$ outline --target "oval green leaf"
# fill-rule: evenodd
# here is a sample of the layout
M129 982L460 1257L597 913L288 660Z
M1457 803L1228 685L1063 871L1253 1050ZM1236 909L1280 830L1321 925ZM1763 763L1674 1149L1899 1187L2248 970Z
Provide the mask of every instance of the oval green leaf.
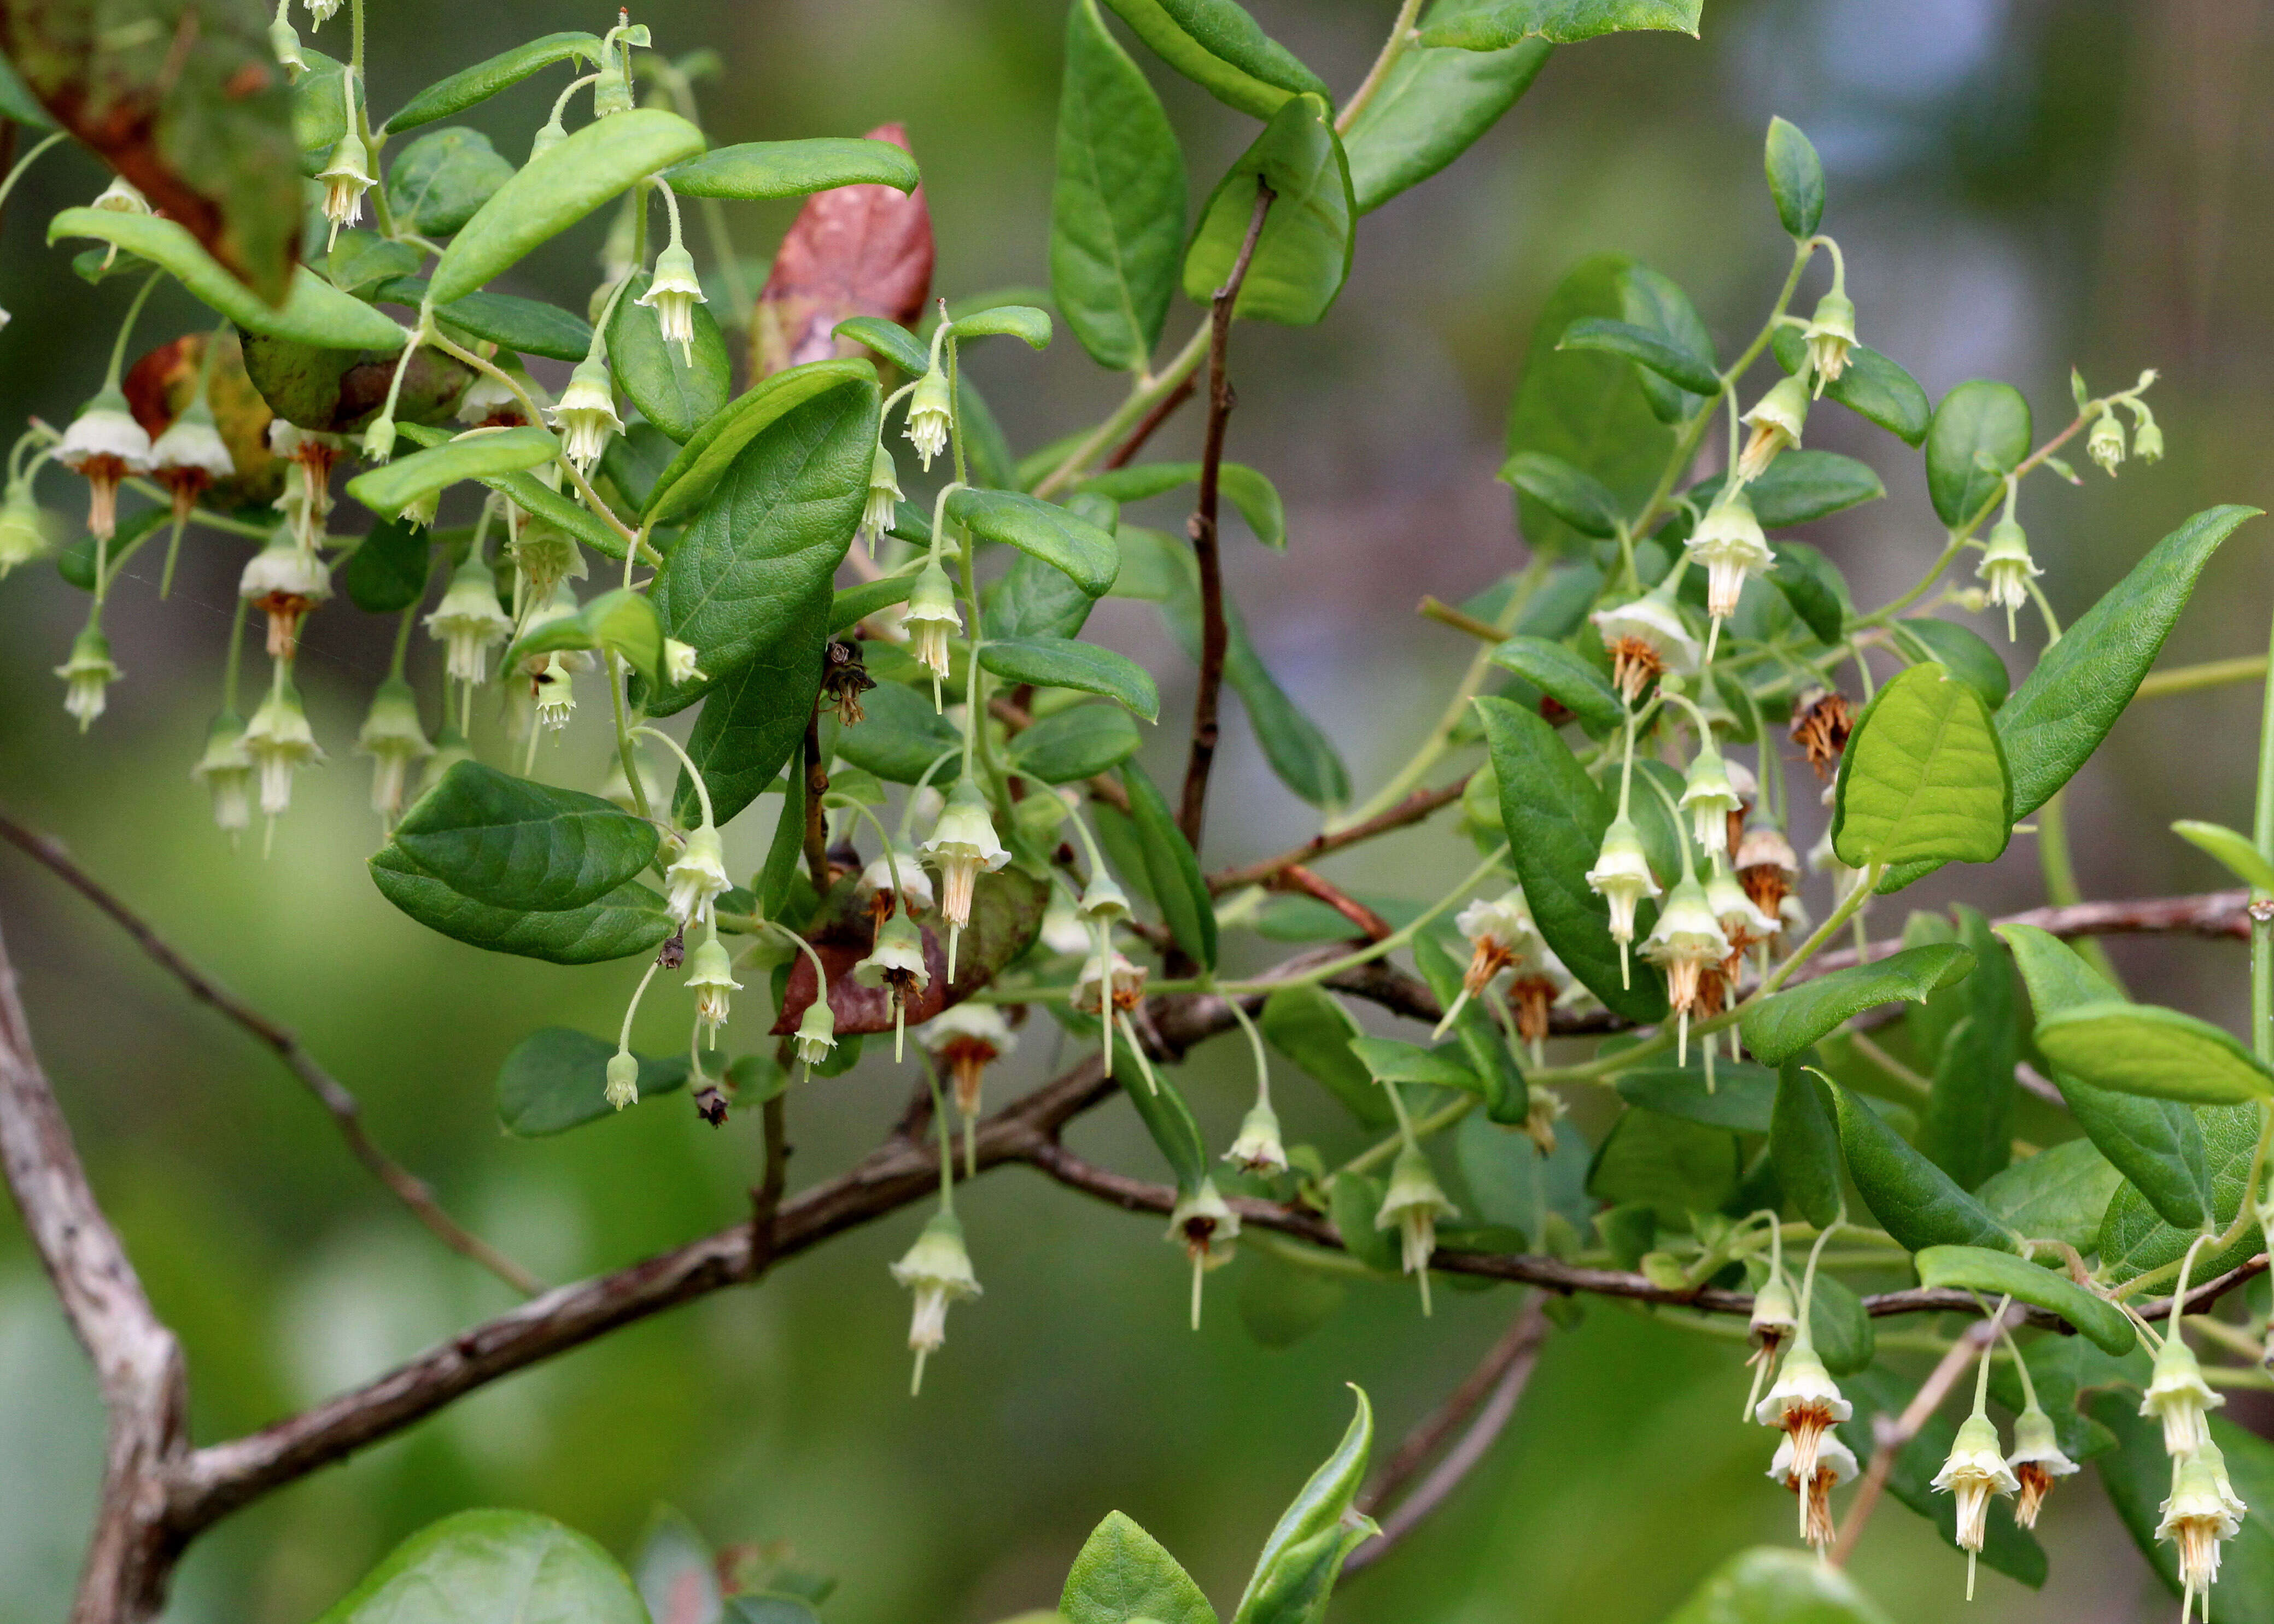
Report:
M1010 746L1013 761L1022 770L1052 785L1076 782L1111 770L1133 755L1141 744L1141 734L1126 712L1111 705L1083 704L1047 718L1019 734Z
M1071 638L1039 637L982 643L979 656L982 667L1009 681L1081 690L1115 699L1148 722L1158 720L1159 695L1152 675L1136 662L1115 651Z
M519 1510L477 1509L458 1512L427 1526L402 1542L350 1592L320 1617L317 1624L464 1624L511 1620L516 1624L647 1624L648 1613L630 1580L602 1548L584 1536L537 1514Z
M845 138L810 138L727 146L670 169L665 177L675 192L688 196L755 200L802 196L840 186L862 184L888 185L909 192L921 182L917 166L909 153L888 141Z
M617 1051L615 1043L568 1027L541 1027L515 1047L504 1060L494 1086L496 1112L501 1126L517 1138L545 1137L615 1113L606 1096L607 1060ZM682 1088L690 1066L684 1054L659 1059L639 1056L638 1089L642 1098Z
M1859 719L1841 763L1832 833L1834 848L1841 861L1854 868L1923 861L1987 862L2002 853L2010 838L2010 790L2002 748L1980 695L1931 661L1909 667L1882 688Z
M2077 1286L2064 1276L2006 1252L1987 1250L1969 1245L1935 1245L1918 1251L1914 1259L1922 1284L1930 1289L1955 1288L1976 1290L1988 1297L2007 1296L2059 1315L2105 1351L2118 1357L2132 1350L2138 1339L2130 1320L2112 1304Z
M1747 1004L1739 1026L1746 1049L1767 1064L1779 1065L1865 1010L1896 1001L1923 1002L1931 993L1964 978L1975 967L1975 955L1954 943L1905 948L1885 959L1831 972Z
M1493 663L1525 679L1593 728L1608 729L1621 726L1628 713L1619 695L1596 668L1563 644L1539 637L1518 635L1493 648L1489 657Z
M514 165L494 150L487 136L471 128L449 127L432 132L413 142L388 163L386 182L388 204L398 225L430 237L445 237L458 231L514 174ZM413 250L408 269L414 271L421 259Z
M708 787L716 820L725 824L772 785L797 750L818 695L825 655L828 593L824 590L800 609L781 633L711 689L688 740L687 749ZM674 810L684 823L701 815L690 779L681 771Z
M2009 695L2010 678L2001 656L1979 635L1955 622L1926 617L1901 620L1894 628L1899 642L1912 658L1938 662L1974 689L1989 710L1995 711Z
M544 911L494 906L465 896L391 844L371 857L367 865L380 892L401 911L435 931L477 948L565 965L597 963L652 952L678 929L658 892L630 882L576 908Z
M1926 439L1924 452L1930 495L1936 512L1945 524L1956 529L1974 522L2001 491L2004 478L2030 451L2031 414L2026 399L2013 386L1999 381L1977 380L1957 385L1937 407Z
M2013 1252L2014 1241L1983 1206L1900 1136L1871 1109L1845 1087L1832 1085L1841 1141L1850 1176L1876 1220L1901 1245L1913 1252L1936 1244L1956 1244L2004 1252Z
M1510 457L1496 477L1532 500L1583 536L1598 538L1615 538L1623 519L1617 499L1602 483L1560 458L1542 452L1525 451Z
M703 503L749 443L785 415L823 393L850 382L875 382L875 368L864 359L832 359L788 368L759 382L703 425L657 479L641 516L651 524L668 523Z
M1202 210L1184 263L1183 286L1187 297L1205 305L1231 276L1252 222L1260 185L1269 185L1274 196L1233 311L1236 316L1301 326L1317 323L1332 305L1350 272L1356 210L1345 155L1333 129L1331 109L1321 96L1308 94L1289 100L1216 188Z
M661 681L662 634L654 608L643 592L619 588L593 598L576 613L544 621L512 644L499 668L510 672L529 658L570 650L604 650L615 652L651 684Z
M1136 1620L1156 1620L1156 1624L1217 1624L1216 1615L1198 1586L1170 1553L1124 1513L1109 1513L1084 1543L1070 1568L1058 1609L1066 1624L1128 1624Z
M1111 591L1118 567L1118 553L1112 534L1061 507L1020 492L968 488L950 493L945 505L946 516L978 539L1011 545L1060 569L1094 598Z
M2034 1035L2038 1047L2051 1063L2089 1085L2123 1093L2202 1104L2232 1104L2274 1097L2274 1076L2227 1032L2190 1015L2160 1006L2109 1002L2075 1005L2040 1019Z
M549 303L481 290L436 308L435 315L443 324L522 354L573 362L581 361L590 350L592 329L584 320ZM424 279L396 276L373 289L373 297L416 309L422 304L429 286Z
M471 432L367 470L348 482L347 493L379 515L392 516L418 499L458 482L531 469L552 462L559 454L559 442L549 431L529 425L508 429Z
M1596 350L1618 355L1647 369L1691 394L1705 395L1719 391L1719 374L1692 354L1648 329L1630 322L1585 317L1568 327L1557 344L1560 349Z
M960 749L961 734L934 710L931 695L895 682L885 682L862 695L863 720L840 733L836 748L838 756L885 780L914 785L944 756Z
M1160 792L1138 763L1123 763L1118 772L1130 801L1129 821L1136 834L1148 884L1174 939L1187 955L1212 972L1217 958L1217 927L1213 901L1194 854Z
M1446 168L1488 130L1530 86L1552 49L1544 40L1532 39L1495 51L1409 50L1403 54L1344 135L1358 210L1362 215ZM1453 22L1487 9L1493 0L1440 0L1424 17L1425 26Z
M1781 225L1797 241L1814 235L1820 222L1826 197L1822 163L1811 142L1797 126L1778 116L1771 119L1766 141L1765 165L1768 185Z
M1266 34L1246 10L1232 0L1107 0L1113 10L1163 60L1228 105L1258 118L1269 119L1291 95L1304 92L1323 96L1330 93L1321 79Z
M1933 415L1924 388L1904 368L1877 350L1860 344L1853 347L1841 378L1825 385L1823 395L1893 433L1915 448L1923 443ZM1771 342L1776 360L1788 374L1797 372L1806 354L1806 342L1798 328L1779 326Z
M1049 312L1036 306L1014 304L990 307L954 320L950 330L957 341L997 335L1015 336L1037 351L1046 350L1052 337L1052 324Z
M547 34L454 73L419 92L380 127L388 132L401 132L446 117L485 100L555 63L574 58L597 63L600 56L600 41L589 33L572 31Z
M723 334L705 304L692 307L691 362L683 358L679 346L665 342L658 311L636 302L652 281L648 272L640 271L619 299L607 327L607 355L615 382L643 415L673 441L683 444L726 406L731 384L731 366Z
M593 795L519 778L469 760L454 764L439 785L425 793L396 826L388 849L400 851L421 869L476 902L497 908L558 912L591 903L638 876L654 857L659 838L654 826Z

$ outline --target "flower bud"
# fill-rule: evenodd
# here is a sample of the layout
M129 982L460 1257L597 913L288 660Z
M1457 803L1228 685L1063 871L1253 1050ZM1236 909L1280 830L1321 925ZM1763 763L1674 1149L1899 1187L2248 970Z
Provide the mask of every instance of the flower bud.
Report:
M1285 1171L1289 1165L1276 1114L1268 1101L1259 1099L1244 1118L1239 1133L1224 1158L1250 1173L1270 1175Z
M98 626L92 621L75 636L67 661L54 671L67 685L64 707L84 733L104 712L107 703L107 686L124 674L111 659L109 643Z
M906 434L918 453L922 469L928 472L933 461L947 446L953 418L952 392L945 373L935 366L924 373L914 388L907 412Z
M909 1251L890 1267L893 1279L915 1295L907 1343L916 1356L911 1393L919 1393L925 1360L944 1343L946 1312L950 1303L975 1298L983 1293L966 1249L960 1225L952 1212L942 1210L933 1214Z
M836 1045L834 1015L827 998L825 987L821 987L801 1019L794 1041L797 1057L809 1066L825 1063Z
M2097 417L2088 433L2086 450L2090 458L2112 477L2126 456L2126 436L2113 408L2106 408Z
M1820 397L1824 383L1836 382L1846 369L1856 342L1855 307L1844 294L1834 290L1822 297L1803 332L1811 369L1818 381L1814 394Z
M1427 1267L1435 1248L1435 1225L1440 1217L1456 1215L1457 1211L1439 1185L1425 1152L1417 1142L1407 1141L1396 1159L1384 1199L1375 1216L1376 1229L1397 1229L1401 1237L1403 1272L1419 1276L1425 1315L1431 1310Z
M371 808L390 825L403 808L405 781L410 763L432 755L435 748L424 733L414 691L402 677L391 676L380 684L358 734L356 749L374 763Z
M49 545L41 515L28 477L20 476L9 482L4 500L0 502L0 580L16 567L35 560L45 553Z
M280 672L279 679L253 717L245 736L245 745L260 772L261 811L272 820L290 808L294 772L321 757L294 684Z
M697 995L697 1020L710 1046L715 1049L718 1029L730 1019L731 993L742 986L733 979L731 960L723 944L713 935L698 945L689 958L686 986Z
M557 404L552 408L548 417L561 440L563 455L582 471L599 458L610 437L623 432L623 425L614 409L612 376L604 356L595 351L576 365Z
M2165 452L2164 441L2158 426L2143 404L2134 402L2136 422L2132 442L2132 454L2143 462L2152 463L2161 461Z
M606 1064L606 1101L614 1110L621 1111L639 1100L638 1079L640 1068L637 1056L621 1049Z

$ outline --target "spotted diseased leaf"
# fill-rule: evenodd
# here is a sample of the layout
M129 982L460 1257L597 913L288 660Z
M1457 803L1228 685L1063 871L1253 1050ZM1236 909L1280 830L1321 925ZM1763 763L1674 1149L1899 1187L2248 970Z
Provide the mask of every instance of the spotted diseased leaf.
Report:
M268 11L256 0L106 0L102 5L41 0L0 0L0 49L47 111L141 191L154 208L183 227L232 275L272 306L286 300L299 238L302 199L289 86L267 45Z
M853 316L876 316L911 327L921 319L930 289L935 255L934 240L922 186L903 192L892 184L866 184L826 189L809 197L782 241L757 301L754 321L754 375L761 379L791 366L857 353L859 346L833 334L839 323ZM892 123L868 132L867 139L910 148L904 126Z
M918 921L930 981L906 1005L904 1024L912 1028L978 990L1025 951L1038 936L1049 888L1013 868L977 878L969 923L960 935L954 980L947 979L945 923L935 910ZM804 931L829 973L828 997L839 1037L890 1031L895 1026L887 989L862 987L852 973L874 946L874 917L868 900L857 895L855 879L847 876L831 889ZM773 1035L791 1035L817 996L813 959L802 952L792 966Z

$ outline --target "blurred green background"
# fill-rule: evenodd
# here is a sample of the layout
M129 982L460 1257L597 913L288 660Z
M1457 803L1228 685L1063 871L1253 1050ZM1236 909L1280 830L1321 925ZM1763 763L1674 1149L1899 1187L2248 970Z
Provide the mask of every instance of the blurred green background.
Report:
M2067 417L2069 365L2105 390L2154 365L2168 460L2031 492L2023 513L2054 604L2073 616L2164 531L2212 501L2266 500L2269 332L2261 314L2268 197L2266 4L2253 0L1709 0L1704 40L1637 35L1561 50L1514 113L1455 169L1366 220L1349 289L1319 328L1240 331L1233 454L1269 471L1290 501L1290 553L1235 549L1230 571L1267 659L1342 746L1363 793L1404 756L1470 649L1409 612L1422 591L1457 599L1522 561L1496 467L1504 402L1546 290L1582 254L1623 249L1686 283L1727 353L1753 332L1788 254L1760 180L1759 133L1772 111L1800 122L1823 151L1862 333L1939 394L1971 375L2012 379L2038 406L2040 435ZM987 1620L1050 1603L1080 1539L1110 1507L1135 1515L1228 1605L1279 1506L1343 1429L1350 1380L1374 1395L1388 1444L1451 1387L1518 1306L1513 1293L1443 1290L1426 1322L1409 1288L1359 1284L1342 1317L1289 1352L1260 1348L1233 1311L1245 1260L1213 1278L1205 1328L1184 1328L1185 1270L1157 1229L1010 1170L975 1187L963 1207L986 1297L956 1312L920 1402L907 1397L906 1299L884 1272L918 1223L914 1213L486 1391L402 1438L238 1515L194 1550L169 1617L296 1624L322 1610L396 1538L449 1509L492 1502L546 1510L629 1556L659 1500L682 1507L714 1541L779 1538L842 1580L832 1624ZM93 735L70 733L53 676L85 601L43 566L0 584L0 798L57 834L200 963L297 1031L365 1102L373 1132L468 1221L554 1282L619 1265L738 1218L757 1171L755 1122L704 1129L677 1096L548 1142L502 1138L488 1095L499 1059L538 1025L611 1028L636 966L567 971L479 955L420 931L373 892L358 861L377 838L350 743L390 630L340 608L315 617L301 679L331 764L305 777L270 858L221 841L192 784L240 553L200 542L166 605L138 568L108 618L125 680ZM264 1053L196 1006L51 879L0 853L0 911L47 1064L152 1295L187 1340L200 1439L249 1428L356 1381L510 1301L501 1287L440 1248L353 1167L324 1117ZM1744 1381L1731 1346L1601 1303L1554 1341L1508 1438L1441 1517L1337 1602L1343 1620L1652 1621L1740 1545L1791 1538L1791 1500L1763 1481L1766 1435L1736 1420ZM714 139L847 133L904 119L926 175L947 295L1043 281L1062 6L1055 0L670 0L640 11L668 52L716 46L729 67L704 91ZM64 1610L100 1466L94 1387L11 1218L0 1224L0 1620L49 1620ZM2071 817L2087 894L2119 897L2218 884L2209 863L2163 831L2176 816L2246 821L2253 690L2143 704L2079 781ZM65 417L94 387L126 283L86 288L40 242L41 219L102 184L76 154L44 162L14 199L0 256L0 416ZM2128 1620L2169 1609L2094 1489L2068 1488L2048 1515L2054 1577L2041 1595L1984 1572L1979 1613L1998 1620ZM610 19L555 4L373 0L375 103L533 34ZM1939 544L1912 453L1828 409L1810 441L1869 456L1894 495L1814 530L1869 603L1909 583ZM1042 357L991 346L973 365L1022 449L1080 426L1118 392L1066 341ZM877 1062L794 1098L794 1182L824 1177L861 1154L897 1113L908 1079ZM2212 568L2166 661L2255 652L2268 599L2263 530L2245 530ZM1875 1524L1856 1570L1900 1620L1944 1617L1960 1595L1960 1561L1894 1506ZM1234 716L1208 856L1229 862L1308 834L1314 819L1270 778ZM1253 0L1264 26L1346 93L1377 48L1390 0ZM2228 944L2117 944L2135 989L2219 1017L2241 1007L2241 956ZM1254 129L1143 56L1204 191ZM1360 886L1428 894L1473 860L1436 834L1403 837L1334 869ZM2002 911L2042 899L2027 838L1994 871L1948 870L1920 891ZM1109 603L1093 628L1164 673L1164 714L1179 715L1189 676L1146 605ZM1214 1142L1228 1140L1248 1086L1231 1039L1196 1056L1186 1080ZM518 285L581 305L600 229L595 222L526 264ZM1086 1154L1155 1177L1158 1159L1126 1110L1106 1109L1073 1136ZM562 79L551 72L469 118L517 155ZM1346 1154L1352 1132L1291 1079L1281 1091L1291 1132ZM591 785L606 754L591 708L540 771ZM763 261L792 207L739 211L744 250ZM996 1094L1043 1076L1051 1042L1034 1026ZM752 814L728 834L737 864L754 864L771 818ZM668 1049L685 1015L656 998L642 1039ZM154 342L203 319L162 300L143 331ZM1190 416L1159 441L1173 455L1197 441Z

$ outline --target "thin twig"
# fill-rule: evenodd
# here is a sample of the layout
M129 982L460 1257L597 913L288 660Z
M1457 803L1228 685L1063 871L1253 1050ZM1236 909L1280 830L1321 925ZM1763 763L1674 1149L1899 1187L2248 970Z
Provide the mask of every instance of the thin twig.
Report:
M1235 307L1276 193L1258 177L1254 205L1243 243L1227 279L1213 296L1209 356L1209 395L1197 504L1188 529L1199 568L1202 622L1201 655L1187 764L1182 789L1178 823L1187 842L1197 852L1201 847L1209 781L1219 734L1218 703L1229 645L1218 540L1220 475L1229 416L1236 399L1228 374L1228 349Z
M1470 778L1467 775L1437 789L1418 790L1376 816L1343 830L1318 834L1298 846L1270 858L1219 871L1207 879L1210 892L1219 895L1248 884L1263 883L1291 865L1311 862L1321 857L1385 833L1423 821L1434 812L1458 801Z
M805 801L804 805L803 855L816 892L826 894L832 882L826 850L825 823L823 801L829 786L828 763L822 755L819 733L819 700L807 720L802 752Z
M787 1183L787 1167L791 1150L787 1139L785 1093L777 1091L760 1109L765 1154L761 1184L754 1191L749 1255L749 1273L754 1279L764 1273L775 1255L779 1214Z
M1352 898L1302 864L1291 863L1281 870L1272 880L1272 889L1307 896L1328 906L1345 918L1371 941L1380 942L1395 933L1392 926L1379 913Z
M1196 386L1192 375L1188 374L1155 406L1105 461L1102 469L1111 470L1126 466L1162 425L1196 393Z
M249 1006L188 961L138 914L74 861L62 843L0 814L0 836L54 874L112 920L153 961L179 981L192 998L210 1006L270 1049L328 1111L353 1156L446 1245L493 1273L524 1297L537 1297L547 1289L544 1282L518 1263L456 1222L441 1207L430 1187L380 1150L362 1126L360 1101L308 1053L292 1033Z

